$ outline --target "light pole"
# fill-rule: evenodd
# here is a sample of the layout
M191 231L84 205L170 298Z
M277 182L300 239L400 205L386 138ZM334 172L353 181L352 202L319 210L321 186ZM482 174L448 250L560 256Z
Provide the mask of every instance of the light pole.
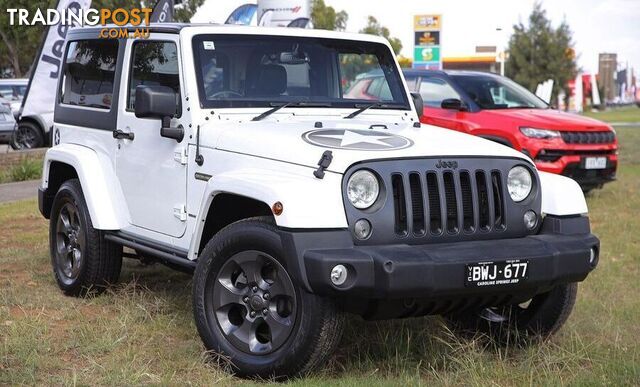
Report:
M498 57L498 59L500 63L500 75L503 76L505 75L505 54L503 46L501 37L502 37L502 27L499 26L495 28L498 35L498 37L496 45L496 49ZM499 47L503 47L501 48L499 50Z

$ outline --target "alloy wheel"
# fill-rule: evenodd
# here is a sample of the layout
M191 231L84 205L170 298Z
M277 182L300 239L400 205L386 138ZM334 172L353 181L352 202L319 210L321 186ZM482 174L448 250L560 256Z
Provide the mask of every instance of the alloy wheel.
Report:
M34 148L37 141L37 135L33 131L32 127L20 125L15 129L13 142L16 149L29 149Z
M227 260L218 272L212 287L208 286L208 303L213 313L219 329L229 343L239 350L252 355L263 355L273 352L283 345L292 332L296 317L296 295L294 286L284 267L270 255L263 252L251 250L238 253Z
M78 278L82 265L86 239L80 219L78 210L73 203L67 202L61 207L56 225L55 246L56 264L64 282L70 282Z

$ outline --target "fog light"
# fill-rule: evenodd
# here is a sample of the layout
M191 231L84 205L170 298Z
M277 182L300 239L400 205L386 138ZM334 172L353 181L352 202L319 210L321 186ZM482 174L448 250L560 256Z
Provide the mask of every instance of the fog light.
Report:
M591 248L590 251L590 261L589 261L592 266L595 262L597 257L596 249L595 248Z
M369 221L365 219L360 219L355 222L354 229L354 233L357 239L364 240L368 238L371 234L372 229L371 225Z
M534 229L536 227L538 219L537 218L537 214L532 210L528 210L524 215L524 223L526 228L530 230Z
M339 265L334 266L331 271L330 278L332 283L337 286L341 285L345 283L347 278L347 268L343 265L339 264Z

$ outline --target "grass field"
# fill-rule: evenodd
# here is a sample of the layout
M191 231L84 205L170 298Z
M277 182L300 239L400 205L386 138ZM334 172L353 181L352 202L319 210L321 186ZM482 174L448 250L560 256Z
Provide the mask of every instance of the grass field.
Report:
M593 112L589 111L584 113L585 115L601 120L608 122L617 123L636 123L640 122L640 108L635 105L619 108L615 108L597 112Z
M323 372L290 383L304 385L475 385L639 385L640 379L640 215L640 128L620 128L621 162L618 181L588 196L593 231L602 239L602 253L599 268L580 286L577 305L565 328L549 342L528 348L500 347L477 340L464 340L451 335L437 317L407 319L402 321L367 323L352 317L338 352ZM243 382L204 360L203 349L192 320L189 276L158 266L142 266L135 261L126 261L119 285L107 294L93 299L76 299L63 296L56 287L49 265L46 222L38 215L35 200L0 205L0 384L52 384L113 385L164 384L229 385Z

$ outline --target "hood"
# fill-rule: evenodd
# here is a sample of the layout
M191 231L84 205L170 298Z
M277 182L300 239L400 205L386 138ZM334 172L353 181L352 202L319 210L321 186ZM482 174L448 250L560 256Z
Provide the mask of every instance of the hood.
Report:
M609 130L609 126L603 122L576 114L564 112L552 109L498 109L494 110L482 110L487 116L497 116L504 120L512 119L515 126L530 126L535 128L555 130L572 131L598 131Z
M357 123L342 119L322 120L322 127L318 128L315 121L281 122L269 121L234 123L218 123L208 128L205 125L201 131L201 143L222 150L251 155L316 168L324 151L332 151L333 159L328 170L339 173L344 173L348 167L357 162L378 159L433 157L450 158L464 156L484 156L512 157L529 160L526 156L512 149L494 142L450 130L424 125L416 129L411 122L389 123L382 125L378 122L358 120Z

